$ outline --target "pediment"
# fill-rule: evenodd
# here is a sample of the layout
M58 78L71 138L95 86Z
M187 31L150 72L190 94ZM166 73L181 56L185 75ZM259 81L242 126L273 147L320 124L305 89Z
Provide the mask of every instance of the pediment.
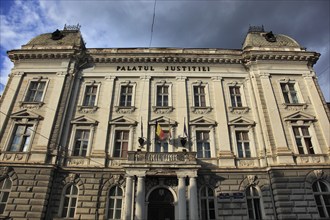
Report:
M256 123L252 120L246 118L242 116L239 117L234 119L228 122L230 123L227 124L231 125L240 126L254 126L255 124Z
M99 122L95 120L87 117L83 115L84 116L80 116L72 120L71 121L72 124L77 124L92 125L92 124L97 125L98 123Z
M201 116L199 117L194 119L189 122L189 125L193 125L206 126L216 126L217 124L217 122L213 120L203 116Z
M43 117L37 114L26 109L19 111L12 114L11 115L10 117L13 119L29 119L42 120L43 118Z
M309 114L302 112L299 111L289 115L284 118L285 121L316 121L315 116L313 116Z
M151 125L155 125L157 121L160 124L168 125L169 124L172 126L176 126L178 123L176 121L165 116L159 116L161 117L157 117L153 119L148 123Z
M121 116L116 118L115 118L110 121L109 123L113 125L135 125L135 126L137 125L137 121L136 121L125 116Z

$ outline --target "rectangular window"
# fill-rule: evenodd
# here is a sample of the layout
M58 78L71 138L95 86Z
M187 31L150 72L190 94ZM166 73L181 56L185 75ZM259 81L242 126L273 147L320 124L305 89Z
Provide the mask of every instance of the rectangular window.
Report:
M297 92L295 88L295 83L281 83L281 88L282 92L285 102L286 103L293 104L297 104L298 102Z
M169 140L169 131L167 130L163 130L164 134L164 139L162 140L160 140L156 138L155 143L155 152L168 152Z
M80 130L76 130L75 139L74 147L73 156L86 156L87 152L89 139L90 131L88 130L84 130L78 129Z
M294 126L293 129L295 140L298 150L299 154L315 154L308 128L307 126L303 126L299 127L298 126Z
M194 95L194 106L197 107L206 107L206 99L205 86L195 86L193 87Z
M240 91L240 87L238 86L230 86L229 88L230 92L231 102L232 107L242 107L242 101Z
M210 158L211 156L210 146L209 131L196 131L197 150L197 158Z
M157 86L157 106L165 107L169 106L169 86L165 85L161 86Z
M115 141L114 152L113 156L115 157L126 158L127 156L128 149L129 137L129 131L125 130L117 130L115 133Z
M28 150L31 137L31 135L33 131L32 129L33 125L16 125L14 130L14 134L9 148L9 151L18 152L27 152Z
M26 95L25 101L28 102L40 102L42 101L43 93L45 88L46 82L38 82L34 81L36 82L30 82L30 83L27 94Z
M120 102L119 105L125 107L131 107L132 105L133 88L134 87L129 85L127 86L121 86L120 98Z
M84 97L83 106L95 106L96 97L97 91L98 86L96 85L88 85L90 86L86 86Z
M250 148L250 144L248 135L248 131L236 131L236 138L238 154L238 157L243 158L250 158L251 156Z

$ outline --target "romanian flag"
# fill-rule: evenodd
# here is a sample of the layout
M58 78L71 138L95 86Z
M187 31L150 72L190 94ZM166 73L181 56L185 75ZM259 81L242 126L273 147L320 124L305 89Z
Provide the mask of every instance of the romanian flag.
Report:
M161 127L158 123L157 121L156 123L156 135L158 136L159 140L163 140L165 138L165 134Z

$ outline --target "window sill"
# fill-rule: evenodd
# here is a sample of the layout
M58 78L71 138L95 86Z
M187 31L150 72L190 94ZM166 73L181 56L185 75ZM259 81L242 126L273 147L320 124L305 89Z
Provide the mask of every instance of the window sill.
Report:
M96 106L78 106L78 111L81 113L93 113L99 108Z
M307 108L309 106L305 103L282 103L282 105L283 105L285 109L290 110L302 110Z
M158 114L167 114L173 111L174 108L171 106L152 106L153 111Z
M115 111L119 113L128 114L130 114L134 112L136 108L133 106L115 106Z
M19 104L21 108L30 109L39 109L41 107L46 103L42 102L32 102L20 101Z
M206 107L200 107L192 106L190 107L193 113L198 114L206 114L212 111L212 108L210 106Z
M229 107L229 111L235 114L243 114L248 112L249 111L249 107Z

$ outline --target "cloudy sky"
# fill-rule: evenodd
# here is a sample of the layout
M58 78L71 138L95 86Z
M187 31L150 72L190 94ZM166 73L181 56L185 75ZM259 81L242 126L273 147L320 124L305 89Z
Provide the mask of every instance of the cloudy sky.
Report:
M249 25L264 25L266 30L288 35L292 37L309 50L321 53L321 57L315 67L321 87L327 101L330 101L330 74L329 65L330 19L329 15L330 5L328 0L226 0L157 0L155 5L155 0L107 0L26 0L22 1L6 0L0 0L0 70L1 75L0 94L7 81L7 77L12 65L6 55L7 50L16 49L25 44L32 38L39 34L52 32L58 29L63 29L64 24L80 24L83 36L88 48L105 47L149 47L151 36L151 28L155 6L155 15L151 47L217 48L240 49Z

